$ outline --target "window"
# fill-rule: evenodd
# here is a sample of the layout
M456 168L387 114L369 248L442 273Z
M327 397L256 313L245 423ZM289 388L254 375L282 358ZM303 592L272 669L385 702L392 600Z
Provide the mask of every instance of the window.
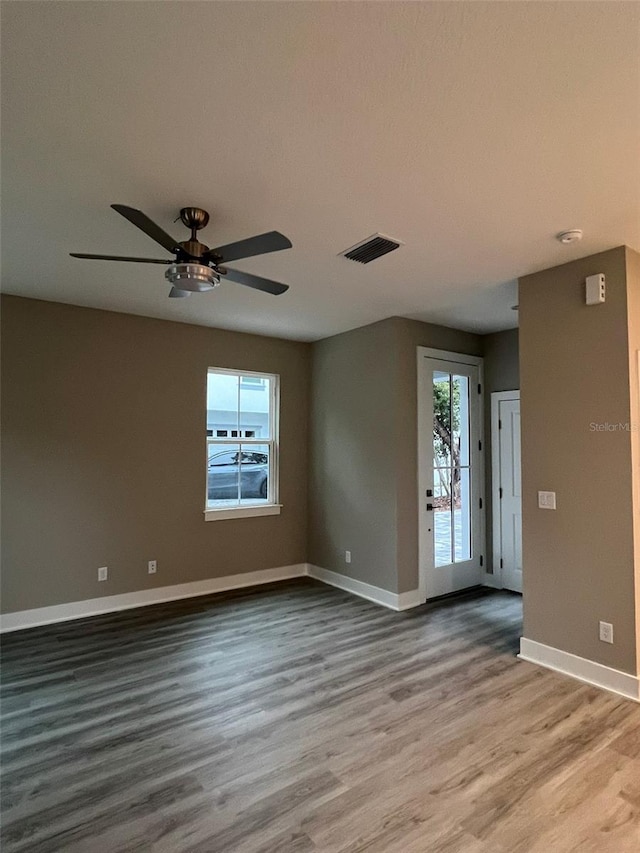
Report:
M207 417L206 428L207 474L205 516L206 520L255 515L277 514L281 510L278 501L278 425L279 377L275 375L250 373L214 368L209 368L207 379Z

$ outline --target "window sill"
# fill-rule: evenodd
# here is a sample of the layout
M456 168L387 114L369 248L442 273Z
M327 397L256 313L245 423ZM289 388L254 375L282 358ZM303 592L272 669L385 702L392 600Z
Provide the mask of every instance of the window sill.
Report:
M207 509L204 512L204 521L215 521L236 518L242 518L275 515L280 515L282 504L270 504L266 505L245 506L229 508Z

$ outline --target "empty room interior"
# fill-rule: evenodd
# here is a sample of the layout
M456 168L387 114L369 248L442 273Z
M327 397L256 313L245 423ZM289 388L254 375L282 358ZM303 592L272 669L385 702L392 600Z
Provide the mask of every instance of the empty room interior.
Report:
M640 4L631 2L202 2L2 1L1 592L1 846L5 853L636 853L640 850Z

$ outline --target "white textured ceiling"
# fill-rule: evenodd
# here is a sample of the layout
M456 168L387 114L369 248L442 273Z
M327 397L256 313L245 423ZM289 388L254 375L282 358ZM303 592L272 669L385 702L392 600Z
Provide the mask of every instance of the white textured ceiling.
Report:
M640 96L638 3L330 2L47 2L2 3L2 156L3 290L10 293L182 321L312 340L395 314L482 332L514 327L517 276L624 243L640 250ZM229 283L208 294L169 301L161 267L73 260L68 251L163 256L163 251L108 207L112 201L138 207L181 240L187 233L173 221L182 205L200 205L213 216L202 240L212 246L271 229L285 232L294 249L234 265L291 284L288 294L275 298ZM399 238L406 245L366 267L352 263L336 253L377 231ZM553 234L574 226L585 230L583 243L563 248Z

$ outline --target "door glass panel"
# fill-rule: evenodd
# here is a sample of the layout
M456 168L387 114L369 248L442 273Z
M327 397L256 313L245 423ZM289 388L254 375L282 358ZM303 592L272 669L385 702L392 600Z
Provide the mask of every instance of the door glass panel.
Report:
M434 551L436 568L472 559L471 516L471 477L469 377L433 370L433 511Z
M435 498L434 505L434 516L433 520L434 524L435 550L435 566L437 567L451 564L452 542L451 513L451 500L448 494L443 495Z
M469 380L467 376L454 376L452 378L452 419L453 445L453 464L459 466L469 466Z
M471 519L470 468L457 468L454 473L454 492L455 496L454 513L454 561L459 562L471 559Z
M450 429L451 407L450 403L451 389L450 374L434 370L433 383L434 429L434 466L447 467L451 466L451 452Z

